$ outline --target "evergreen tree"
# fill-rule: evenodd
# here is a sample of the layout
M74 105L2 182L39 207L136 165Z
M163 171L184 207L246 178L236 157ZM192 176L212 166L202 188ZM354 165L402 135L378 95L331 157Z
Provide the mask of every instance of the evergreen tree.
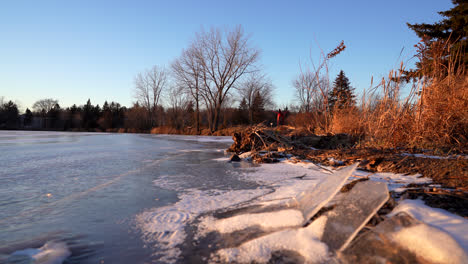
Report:
M451 45L453 45L451 50L455 52L461 51L464 56L462 63L466 66L468 63L468 55L467 51L468 39L468 0L452 0L452 2L455 6L451 10L437 12L444 17L444 19L433 24L422 23L420 24L413 24L407 23L408 27L414 31L423 41L417 46L419 50L422 46L427 47L430 49L433 42L441 40L444 41L449 40ZM433 58L422 56L421 60L417 65L417 71L412 71L413 75L422 68L422 64L430 62ZM425 53L430 54L430 51Z
M243 98L238 108L235 112L235 122L239 124L248 124L249 122L249 118L248 116L249 112L249 108L247 102L248 101L244 98Z
M328 102L330 111L332 111L336 108L341 109L348 107L355 106L355 96L353 92L355 90L350 85L349 79L344 74L343 70L341 70L334 82L332 91L329 94Z
M27 126L31 125L32 121L33 115L29 108L27 108L25 112L24 121L24 125Z
M58 103L54 103L56 104L47 112L46 117L46 127L49 128L57 129L58 128L57 124L60 117L60 115L61 109L59 104Z
M105 130L108 129L112 128L112 124L113 120L112 119L113 115L110 107L107 101L106 100L103 106L102 111L100 115L101 116L98 120L98 123L101 128Z
M83 106L83 125L85 129L90 129L93 125L93 113L94 107L91 103L90 99L88 99L86 105Z
M256 123L258 123L264 121L264 107L265 103L263 98L259 91L257 91L254 95L254 96L252 104L250 111L250 120L251 124Z
M17 105L10 100L7 104L6 102L3 106L0 106L0 126L4 126L5 128L12 129L17 128L17 124L19 116L19 113Z

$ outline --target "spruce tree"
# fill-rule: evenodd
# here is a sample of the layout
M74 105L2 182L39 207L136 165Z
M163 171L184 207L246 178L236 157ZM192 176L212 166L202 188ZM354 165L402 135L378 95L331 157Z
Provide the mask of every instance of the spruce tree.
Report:
M254 95L254 96L252 104L250 111L250 120L251 124L256 123L262 122L264 119L264 107L265 103L263 98L259 91L257 91Z
M419 45L421 45L430 48L432 43L436 41L448 41L452 46L451 50L454 52L461 51L464 56L461 63L465 66L468 64L468 55L467 51L468 39L468 0L452 0L452 2L455 6L449 10L438 12L444 19L433 24L422 23L420 24L417 23L413 24L407 23L408 27L414 31L422 40ZM425 57L416 65L417 69L412 71L413 75L421 69L424 63L429 64L429 62L435 58ZM420 50L420 46L416 45Z
M239 124L248 124L249 122L249 116L248 118L249 112L249 108L247 102L245 98L243 98L238 108L235 113L236 113L235 116L236 122Z
M33 115L29 108L27 108L25 112L24 123L25 126L30 126L32 122L33 116Z
M342 109L348 107L355 106L355 96L353 92L354 88L351 87L349 80L345 75L342 69L334 81L332 90L329 94L328 100L329 108L332 112L335 108Z

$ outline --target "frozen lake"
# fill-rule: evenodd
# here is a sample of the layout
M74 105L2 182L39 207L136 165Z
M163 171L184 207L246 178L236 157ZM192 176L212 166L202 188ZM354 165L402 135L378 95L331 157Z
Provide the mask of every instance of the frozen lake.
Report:
M203 199L203 194L207 192L231 192L237 189L247 190L258 187L255 183L238 180L234 167L242 165L216 161L225 156L224 151L231 143L230 137L194 137L154 135L9 131L0 131L0 260L13 261L10 255L14 251L30 248L38 248L51 240L65 241L71 254L66 263L135 263L169 261L163 257L176 256L179 252L172 252L165 241L179 239L167 229L161 233L148 234L148 224L164 225L183 222L191 217L190 212L163 212L154 214L147 220L144 214L177 202L184 193L194 193ZM180 231L176 225L175 232Z

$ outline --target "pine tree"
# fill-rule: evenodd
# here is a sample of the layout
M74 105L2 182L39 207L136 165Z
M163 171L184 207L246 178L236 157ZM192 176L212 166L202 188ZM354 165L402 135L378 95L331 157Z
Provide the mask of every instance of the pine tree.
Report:
M330 111L332 111L336 108L341 109L348 107L355 106L355 96L353 92L355 90L350 85L349 79L344 74L343 70L341 70L334 82L332 91L329 94L328 102Z
M437 41L445 41L449 40L452 46L451 50L454 52L461 51L464 56L461 63L465 66L468 64L468 55L467 51L468 41L468 0L452 0L452 2L455 6L451 10L437 12L444 17L444 19L433 24L428 24L424 23L418 24L413 24L407 23L408 27L414 31L422 40L417 46L419 50L423 46L430 49L432 44ZM420 62L416 64L417 68L416 71L412 71L413 75L423 67L423 64L429 64L429 62L435 58L427 57L423 56ZM426 52L427 54L431 54L431 52Z
M18 119L19 117L19 113L17 105L10 100L7 104L6 102L3 106L0 106L0 125L5 125L5 127L10 129L18 127L17 126Z
M247 102L248 101L244 98L243 98L238 108L235 112L235 117L236 123L241 124L248 124L249 122L249 116L248 118L249 112L249 108Z
M264 107L265 103L263 98L259 91L257 91L254 95L253 101L252 104L250 111L250 118L251 124L256 123L262 122L264 119Z
M25 112L24 123L25 126L27 126L31 125L32 121L33 115L29 108L27 108Z

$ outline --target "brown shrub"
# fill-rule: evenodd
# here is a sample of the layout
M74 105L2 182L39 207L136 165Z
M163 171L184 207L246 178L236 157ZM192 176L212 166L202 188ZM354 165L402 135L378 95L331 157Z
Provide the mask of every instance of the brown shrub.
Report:
M342 109L336 109L333 115L331 124L331 128L332 132L336 134L341 133L345 133L359 136L364 134L364 128L361 123L361 114L358 109L354 107Z

